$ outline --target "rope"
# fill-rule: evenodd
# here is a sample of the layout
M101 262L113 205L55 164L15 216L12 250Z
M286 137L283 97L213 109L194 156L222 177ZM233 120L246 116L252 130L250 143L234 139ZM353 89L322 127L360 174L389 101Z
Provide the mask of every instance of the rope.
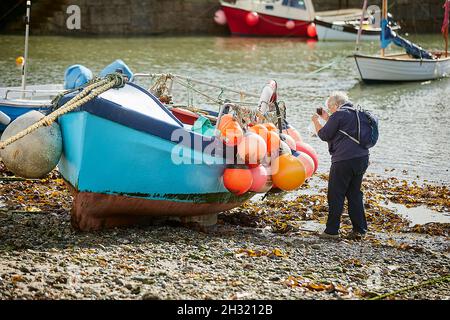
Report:
M49 126L57 120L57 118L78 108L89 101L112 88L117 87L121 87L125 84L123 76L120 74L110 74L103 79L86 87L77 95L60 108L54 111L37 122L4 141L0 141L0 149L2 149L27 135L44 126Z
M424 282L414 285L401 289L385 294L376 296L376 297L369 299L370 300L381 300L394 295L404 292L412 290L418 288L426 286L426 285L435 284L442 282L450 282L450 275L445 276L428 280Z

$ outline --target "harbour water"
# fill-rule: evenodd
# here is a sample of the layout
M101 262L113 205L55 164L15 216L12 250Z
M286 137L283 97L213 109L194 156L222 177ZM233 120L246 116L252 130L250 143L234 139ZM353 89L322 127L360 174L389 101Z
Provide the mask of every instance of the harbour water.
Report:
M279 99L285 101L288 108L288 119L300 132L306 141L315 147L320 156L321 162L319 172L327 172L330 162L326 144L310 136L307 129L313 112L317 107L322 106L328 94L335 90L346 90L353 101L374 112L380 119L380 140L377 146L371 150L371 165L369 171L383 175L450 185L449 163L450 153L449 99L450 93L450 79L419 83L368 85L360 83L355 61L347 56L354 52L354 43L310 42L297 39L271 39L220 37L93 38L43 37L30 37L29 84L62 83L65 69L71 64L83 64L96 73L115 59L123 59L134 72L165 73L180 74L258 94L268 79L275 79L279 86ZM0 36L0 86L20 85L20 71L15 65L15 58L23 54L23 36ZM441 49L444 43L439 35L422 35L410 38L426 48ZM378 49L378 43L365 43L361 51L375 53ZM186 104L189 99L185 91L174 98ZM194 97L194 103L203 106L207 103L204 99ZM211 90L207 92L215 98L220 94L220 90ZM326 65L330 66L319 72L313 72ZM216 110L219 106L209 105Z

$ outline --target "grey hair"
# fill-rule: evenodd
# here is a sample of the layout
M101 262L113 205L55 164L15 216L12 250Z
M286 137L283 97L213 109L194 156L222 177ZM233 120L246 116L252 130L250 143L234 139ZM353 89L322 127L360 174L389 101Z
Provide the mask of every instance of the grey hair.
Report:
M326 106L328 107L331 105L336 105L339 107L349 101L349 97L348 96L345 92L339 91L333 91L330 96L326 101Z

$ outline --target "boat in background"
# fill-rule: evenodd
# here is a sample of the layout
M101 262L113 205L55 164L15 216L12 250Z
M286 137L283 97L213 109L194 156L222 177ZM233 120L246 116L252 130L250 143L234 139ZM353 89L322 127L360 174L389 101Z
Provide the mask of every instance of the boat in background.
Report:
M232 2L221 0L220 5L225 15L228 26L232 34L244 36L278 36L301 37L315 37L310 28L310 34L308 34L308 27L314 22L315 13L313 5L311 0L288 0L266 1L242 0L232 1Z
M317 33L317 37L319 41L356 41L360 27L362 29L360 37L360 41L379 41L381 33L381 27L373 25L373 21L377 21L373 15L380 14L379 12L373 12L369 15L365 14L362 16L362 10L356 9L349 9L351 10L346 10L323 12L316 16L315 22ZM391 15L389 15L389 22L392 30L399 30L400 26L394 21ZM361 24L361 19L363 20Z
M0 122L0 132L4 130L9 123L13 121L18 117L30 111L34 110L39 111L45 114L50 110L52 99L58 94L64 91L63 86L61 85L50 84L48 85L37 85L27 86L25 90L20 87L10 87L0 88L0 111L7 116L9 120Z
M217 23L223 25L228 24L231 33L235 35L248 36L304 37L307 37L322 40L354 41L358 32L359 19L363 10L356 8L352 9L334 10L316 12L312 0L274 0L270 1L258 0L242 0L230 1L220 0L221 10L217 11L214 18ZM374 28L370 26L366 22L361 40L375 40L380 34L380 29Z
M22 79L22 83L20 87L8 87L0 88L0 111L4 116L1 117L2 121L0 123L0 132L2 132L10 122L14 121L17 117L33 110L40 111L44 113L48 112L51 106L52 99L58 94L63 91L63 86L54 84L44 85L26 85L28 58L29 26L30 22L31 1L27 1L26 8L26 17L25 22L26 26L25 31L25 50L24 57L18 57L16 60L16 64L21 67Z
M448 52L430 52L425 50L419 46L403 38L391 29L387 17L387 0L383 0L383 4L381 26L382 31L381 40L381 51L380 55L366 55L358 53L354 55L355 61L362 80L366 82L423 81L438 79L450 75L450 57L448 57ZM392 43L406 50L406 53L396 54L385 54L385 49ZM445 14L448 15L448 9Z

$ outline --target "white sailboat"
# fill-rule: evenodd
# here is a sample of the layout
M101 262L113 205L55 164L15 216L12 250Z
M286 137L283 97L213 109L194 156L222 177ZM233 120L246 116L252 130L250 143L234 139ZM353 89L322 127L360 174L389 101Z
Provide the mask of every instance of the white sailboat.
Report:
M409 81L421 81L432 80L448 76L450 75L450 59L447 52L429 52L414 44L402 38L392 31L387 24L387 0L383 0L382 19L381 51L379 55L367 55L356 53L354 56L358 70L362 80L366 82ZM385 48L392 42L406 50L406 53L385 55Z
M367 1L365 1L363 9L351 9L334 11L318 12L314 22L315 22L317 33L317 37L319 41L356 41L360 28L361 30L359 41L378 41L381 33L381 27L373 25L372 21L377 21L376 17L380 17L381 13L378 11L367 13ZM399 30L400 26L392 21L391 29L395 30Z

